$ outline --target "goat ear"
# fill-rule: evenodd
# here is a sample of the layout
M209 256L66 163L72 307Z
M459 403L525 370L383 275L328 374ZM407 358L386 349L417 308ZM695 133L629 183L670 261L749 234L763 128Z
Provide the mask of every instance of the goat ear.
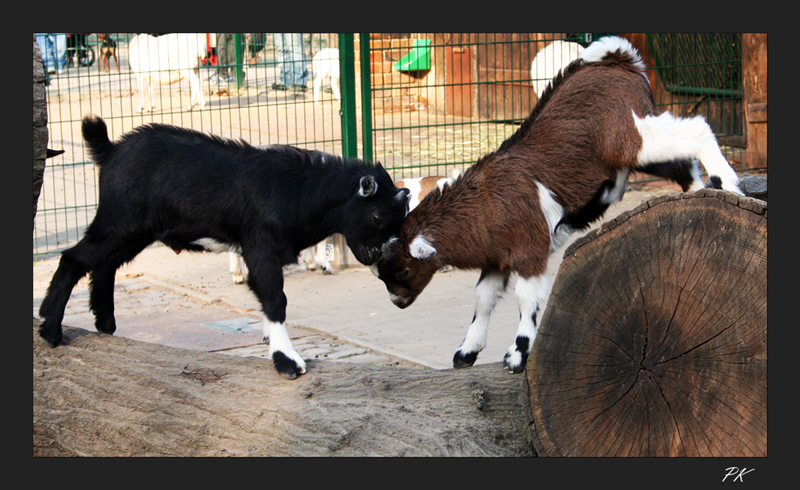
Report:
M423 235L418 235L411 243L409 246L409 251L412 257L425 261L437 254L437 250L431 245Z
M360 183L358 194L363 197L368 197L374 195L377 191L378 186L373 177L369 175L364 176L360 179Z
M398 191L395 197L396 199L400 201L404 201L406 204L410 201L411 197L411 192L409 189L405 188L397 188Z

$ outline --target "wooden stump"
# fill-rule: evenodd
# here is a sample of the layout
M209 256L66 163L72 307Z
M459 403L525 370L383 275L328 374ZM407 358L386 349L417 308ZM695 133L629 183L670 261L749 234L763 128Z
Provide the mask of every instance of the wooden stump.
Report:
M537 336L527 371L531 407L533 444L539 456L767 456L767 205L763 201L708 189L686 194L675 194L654 198L575 242L566 252Z

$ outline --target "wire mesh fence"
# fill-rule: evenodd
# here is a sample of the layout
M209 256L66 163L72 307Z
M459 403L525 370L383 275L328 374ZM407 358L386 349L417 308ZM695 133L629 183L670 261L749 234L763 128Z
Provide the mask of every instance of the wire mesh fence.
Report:
M64 33L37 36L49 76L47 91L49 148L66 150L64 154L48 160L34 228L34 260L49 258L77 242L92 219L97 203L97 171L86 154L80 134L80 119L89 112L106 119L112 139L144 123L163 122L246 141L254 145L287 144L380 161L396 180L431 175L451 176L454 170L462 171L501 144L529 114L538 97L537 90L582 47L601 34L539 33L378 33L358 36L327 33L197 34L195 59L189 64L164 60L169 54L148 55L156 44L168 54L170 34L149 35L145 50L132 33L86 34ZM623 33L640 51L647 66L658 108L683 116L704 115L714 130L726 155L736 170L742 168L745 150L741 81L741 36L737 34L659 34ZM354 61L354 66L338 74L338 83L325 76L315 98L315 76L339 64L339 58ZM153 109L148 112L150 94L142 88L144 76L173 83L152 85ZM206 106L192 99L191 77L194 71ZM343 127L343 121L360 121L353 132ZM342 41L355 52L338 52ZM633 175L633 182L643 182L649 177ZM161 60L144 62L142 55Z

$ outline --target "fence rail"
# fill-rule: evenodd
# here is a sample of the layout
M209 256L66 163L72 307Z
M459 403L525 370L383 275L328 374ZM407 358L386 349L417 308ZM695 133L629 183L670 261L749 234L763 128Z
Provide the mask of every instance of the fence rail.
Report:
M66 150L64 154L48 160L34 228L34 260L49 258L77 242L92 219L97 203L97 171L88 158L80 134L80 121L84 114L93 113L106 119L112 138L148 122L175 124L255 144L288 144L381 162L395 179L433 175L451 175L454 169L463 170L512 134L536 102L536 94L532 87L531 61L544 47L557 40L586 42L590 36L565 33L512 34L404 33L359 34L307 33L296 36L276 34L204 35L207 45L197 69L207 108L188 110L191 86L187 80L154 87L155 111L138 113L140 87L130 67L130 33L109 33L117 60L101 58L104 46L97 34L81 35L72 33L37 36L46 65L52 70L47 89L49 148ZM733 167L741 170L745 157L741 86L741 37L737 34L697 35L623 33L643 54L659 108L683 116L702 114L708 119ZM325 79L320 103L313 102L313 56L324 48L339 48L341 101L335 98ZM297 84L308 87L297 91L287 74L293 66L300 70ZM633 176L634 182L643 182L647 177Z

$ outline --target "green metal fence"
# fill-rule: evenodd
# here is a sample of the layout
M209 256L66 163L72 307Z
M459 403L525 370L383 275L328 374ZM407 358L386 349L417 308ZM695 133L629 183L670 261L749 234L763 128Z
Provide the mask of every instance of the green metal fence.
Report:
M455 169L462 171L513 133L537 101L532 85L531 60L546 46L557 40L585 43L602 34L538 33L534 34L434 33L387 33L359 34L305 33L298 36L275 34L235 34L225 37L209 34L206 39L211 47L197 71L208 107L187 110L190 93L188 80L154 87L155 111L138 113L140 87L130 68L128 46L134 34L112 33L119 69L111 58L108 71L100 56L103 46L96 33L84 37L70 33L67 51L73 62L59 71L55 66L47 90L50 148L67 150L63 155L48 160L34 228L34 260L52 257L78 241L93 217L97 201L97 172L87 156L80 135L80 119L89 112L106 119L112 139L147 122L163 122L248 141L251 145L288 144L381 162L396 180L427 175L451 175ZM744 127L742 113L740 36L736 34L633 34L623 34L643 53L659 108L683 116L702 114L708 119L729 159L737 170L743 168ZM339 49L341 100L335 99L325 80L320 103L313 102L312 57L327 47ZM282 90L285 47L293 40L302 44L299 67L308 73L305 90ZM644 176L633 176L634 181L644 182ZM95 58L89 65L88 49Z

